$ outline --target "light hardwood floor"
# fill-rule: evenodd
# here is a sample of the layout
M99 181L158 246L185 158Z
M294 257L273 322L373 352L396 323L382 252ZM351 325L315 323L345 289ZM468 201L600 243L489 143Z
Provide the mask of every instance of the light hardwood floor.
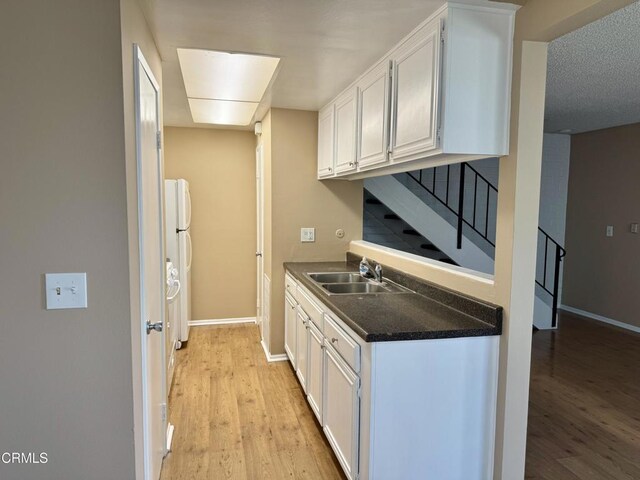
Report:
M534 334L533 344L526 478L539 480L640 480L640 334L638 334L567 314L561 314L558 331L539 331Z
M259 341L259 331L255 325L193 327L187 347L177 352L178 359L170 401L169 417L175 428L172 451L164 460L161 480L240 479L262 480L301 479L344 479L343 473L307 403L291 367L288 362L267 363Z

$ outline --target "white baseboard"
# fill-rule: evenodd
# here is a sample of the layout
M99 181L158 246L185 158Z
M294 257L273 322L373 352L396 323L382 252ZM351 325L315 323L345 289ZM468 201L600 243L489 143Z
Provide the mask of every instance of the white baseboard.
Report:
M189 326L200 326L223 325L231 324L250 323L256 323L256 317L243 317L241 318L213 319L195 320L189 321Z
M172 438L173 440L174 431L174 427L175 426L170 423L169 422L167 427L166 444L166 451L167 453L171 452Z
M261 344L265 354L268 363L275 362L284 361L288 360L286 353L275 355L270 354L263 340L261 340Z
M635 332L640 334L640 327L632 325L622 322L606 317L596 314L582 310L564 305L560 305L558 308L565 311L591 319L612 325L621 328Z

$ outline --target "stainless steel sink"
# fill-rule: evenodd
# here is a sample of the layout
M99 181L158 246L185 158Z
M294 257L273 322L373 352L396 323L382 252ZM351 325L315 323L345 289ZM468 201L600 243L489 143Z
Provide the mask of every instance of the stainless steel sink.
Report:
M365 283L353 283L331 284L325 284L321 286L331 294L364 294L387 293L392 293L389 289L381 285L369 282Z
M359 273L347 272L341 272L339 273L310 273L309 276L311 279L318 283L325 284L335 284L366 283L370 281L362 277Z
M372 279L362 277L359 273L353 272L323 272L319 273L311 273L307 274L311 280L326 291L330 295L356 295L379 294L407 293L411 293L411 290L384 279L383 282L378 282Z

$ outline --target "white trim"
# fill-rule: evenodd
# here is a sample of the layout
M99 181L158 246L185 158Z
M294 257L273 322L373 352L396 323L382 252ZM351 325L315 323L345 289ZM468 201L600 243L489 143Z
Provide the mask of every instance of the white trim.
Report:
M194 320L188 322L190 327L204 326L219 325L236 324L249 323L256 323L256 317L242 317L240 318L212 319Z
M167 455L171 450L172 441L174 433L174 425L170 423L168 423L166 439L166 451Z
M288 360L288 355L287 357L286 353L274 355L270 354L264 342L264 339L260 342L264 351L268 363L283 361Z
M150 435L150 413L148 409L148 402L149 368L147 356L148 351L146 325L147 320L146 303L146 289L144 275L144 238L143 215L142 180L142 149L140 129L141 125L140 96L141 75L145 74L155 90L156 121L158 130L162 129L160 114L160 87L138 44L133 43L133 77L136 155L136 175L138 226L138 244L139 260L138 271L140 286L140 329L142 397L143 473L145 480L150 480L152 450ZM159 178L159 196L158 201L159 207L160 225L159 238L164 239L164 204L163 199L164 175L161 149L159 145L156 149ZM160 241L160 261L164 272L165 257L164 242ZM160 318L165 320L165 301L160 301ZM161 342L163 362L165 357L164 352L166 331L163 331ZM164 294L166 284L164 278L160 278L160 291ZM164 376L162 390L165 397L167 391L166 378Z
M462 267L448 264L429 258L424 257L388 247L362 240L355 240L350 242L350 247L361 247L388 254L398 258L406 260L425 267L432 268L436 270L451 272L464 278L476 281L489 285L494 285L494 275Z
M572 307L564 305L560 305L558 309L594 320L609 324L614 326L635 332L640 334L640 327L621 322L613 319L596 314Z

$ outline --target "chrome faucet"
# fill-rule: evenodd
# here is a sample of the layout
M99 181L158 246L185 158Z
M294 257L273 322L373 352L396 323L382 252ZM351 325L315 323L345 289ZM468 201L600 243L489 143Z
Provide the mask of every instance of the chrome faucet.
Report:
M378 283L382 283L383 270L381 264L376 264L374 269L366 258L367 257L363 257L360 263L359 270L362 277L367 278L371 278L375 279Z

